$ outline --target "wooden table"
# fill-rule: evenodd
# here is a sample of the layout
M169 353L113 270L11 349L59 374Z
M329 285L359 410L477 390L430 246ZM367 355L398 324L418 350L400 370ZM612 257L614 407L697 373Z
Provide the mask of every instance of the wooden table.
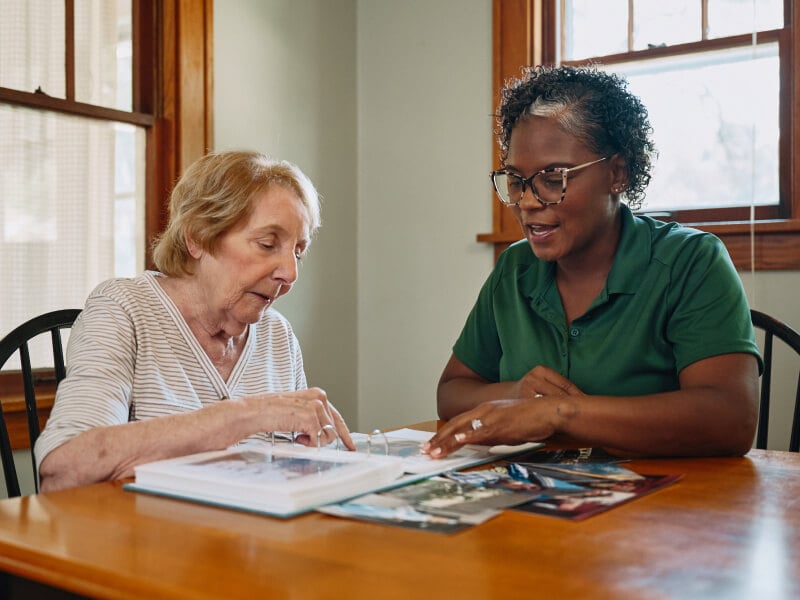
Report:
M124 491L118 481L0 502L0 597L41 597L63 590L96 598L281 598L496 598L771 598L800 598L800 454L754 450L744 458L714 459L636 460L628 465L643 474L684 474L683 479L672 486L581 522L509 511L481 525L453 535L407 530L313 514L282 520Z

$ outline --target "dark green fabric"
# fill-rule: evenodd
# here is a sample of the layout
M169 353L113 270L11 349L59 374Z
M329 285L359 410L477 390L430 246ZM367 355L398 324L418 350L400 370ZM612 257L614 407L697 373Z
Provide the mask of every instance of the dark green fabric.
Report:
M636 395L679 389L678 373L689 364L708 357L729 353L752 353L761 361L755 340L747 301L740 279L721 241L709 233L634 215L623 205L620 243L604 289L585 313L567 327L555 279L555 264L537 260L526 239L511 246L499 258L495 268L484 285L453 350L455 355L467 366L490 381L517 380L536 365L547 365L571 380L587 394Z

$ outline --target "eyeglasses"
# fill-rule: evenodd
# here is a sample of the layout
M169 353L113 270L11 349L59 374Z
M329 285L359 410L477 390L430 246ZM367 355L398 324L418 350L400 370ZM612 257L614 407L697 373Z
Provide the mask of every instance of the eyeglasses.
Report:
M560 204L565 200L569 175L573 173L608 159L610 157L604 157L599 159L568 168L558 167L542 170L526 179L521 176L503 169L491 172L491 176L494 188L498 197L503 204L510 205L518 205L521 201L528 185L537 201L544 206Z

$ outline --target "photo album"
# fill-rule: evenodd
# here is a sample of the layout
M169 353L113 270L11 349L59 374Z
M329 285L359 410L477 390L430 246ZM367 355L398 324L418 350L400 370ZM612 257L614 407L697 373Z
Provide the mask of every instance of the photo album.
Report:
M136 481L124 487L128 489L254 512L287 517L309 511L320 505L342 500L388 486L403 475L402 460L396 457L369 456L359 453L322 449L312 449L287 444L265 445L249 444L220 451L202 453L140 465L134 468Z
M245 443L220 451L208 452L148 463L135 467L135 482L124 485L125 489L282 517L292 516L368 493L387 490L452 470L479 465L538 446L534 444L496 448L484 446L466 446L445 459L435 460L421 452L421 445L434 434L410 429L352 435L358 449L353 452L331 445L320 448L304 446L285 441L272 444Z

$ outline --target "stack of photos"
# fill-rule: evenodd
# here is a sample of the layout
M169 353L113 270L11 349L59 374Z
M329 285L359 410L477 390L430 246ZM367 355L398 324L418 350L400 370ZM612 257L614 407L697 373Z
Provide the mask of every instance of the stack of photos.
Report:
M430 478L384 492L365 495L346 502L322 507L317 510L327 514L401 527L444 533L453 533L481 523L499 514L502 509L533 500L537 495L526 491L519 491L504 487L500 482L508 478L497 472L493 478L490 471L479 471L486 474L478 484L453 477L455 473Z
M681 474L665 475L642 475L614 463L593 462L575 463L510 463L505 467L508 476L522 489L539 488L539 494L535 499L513 508L524 512L554 516L577 521L587 518L654 491L672 484L681 478Z
M445 533L454 533L484 522L506 508L536 514L553 516L576 521L585 519L678 481L682 475L642 475L622 466L622 462L602 452L594 452L590 449L575 450L539 451L524 456L525 462L506 461L488 469L452 472L388 491L366 495L343 503L323 507L319 511L332 515L402 527Z

